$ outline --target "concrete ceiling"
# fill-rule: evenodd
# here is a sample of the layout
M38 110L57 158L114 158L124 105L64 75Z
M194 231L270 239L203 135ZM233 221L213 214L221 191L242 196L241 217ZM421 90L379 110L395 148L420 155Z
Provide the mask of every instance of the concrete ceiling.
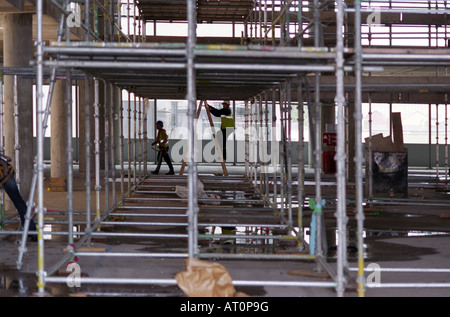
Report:
M254 0L196 0L197 16L197 21L201 23L204 22L219 22L242 21L246 20L254 5ZM186 5L186 1L170 0L138 0L137 3L141 14L145 20L150 21L158 20L161 21L187 21Z

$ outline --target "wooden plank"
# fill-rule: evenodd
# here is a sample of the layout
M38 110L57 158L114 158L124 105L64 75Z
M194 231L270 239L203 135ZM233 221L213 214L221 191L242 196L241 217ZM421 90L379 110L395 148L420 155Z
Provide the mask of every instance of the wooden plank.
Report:
M222 150L219 143L217 139L216 133L211 115L211 114L207 105L206 101L201 101L199 105L197 110L196 117L198 119L200 115L203 106L206 110L207 115L213 135L214 140L216 148L218 152L224 176L228 176L228 172L224 161ZM180 170L179 175L183 175L187 162L186 164L187 153L186 153L182 162L182 164Z
M222 166L223 174L226 176L228 176L227 168L226 168L223 156L222 150L218 141L217 138L213 122L210 112L209 108L207 106L206 102L204 102L204 106L206 110L207 115L209 120L215 143L217 151L218 151L220 160Z
M393 133L394 149L397 152L404 152L404 148L403 131L402 126L401 113L397 112L396 113L392 113L392 129Z

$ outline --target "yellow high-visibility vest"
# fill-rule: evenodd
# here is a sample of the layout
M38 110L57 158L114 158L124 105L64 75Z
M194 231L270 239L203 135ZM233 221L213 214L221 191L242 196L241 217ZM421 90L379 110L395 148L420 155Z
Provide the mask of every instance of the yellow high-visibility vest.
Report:
M159 133L158 134L158 147L160 147L164 148L168 147L169 143L169 138L165 129L161 129ZM166 138L166 142L162 144L161 143L164 139L165 138Z
M231 128L235 128L235 122L232 115L232 112L229 113L231 114L227 116L223 115L221 117L221 129Z

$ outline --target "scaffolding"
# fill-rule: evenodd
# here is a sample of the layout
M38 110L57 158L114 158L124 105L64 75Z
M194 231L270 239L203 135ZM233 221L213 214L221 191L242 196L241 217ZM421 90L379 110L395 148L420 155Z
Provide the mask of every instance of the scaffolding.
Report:
M352 279L356 280L358 295L363 296L369 287L450 287L445 283L368 284L365 279L364 254L364 204L418 204L405 199L375 199L364 194L364 151L362 139L362 102L369 102L382 90L414 94L410 84L373 84L370 80L385 72L419 67L438 70L449 66L446 19L450 9L446 1L270 1L172 1L165 6L159 1L94 1L84 0L76 31L79 39L73 40L67 18L70 14L56 2L51 3L62 12L57 41L47 46L42 37L43 1L37 1L37 23L36 62L30 73L36 76L37 124L37 155L24 232L2 230L2 234L23 234L17 263L19 270L26 251L27 230L32 214L33 198L37 195L35 212L38 216L38 286L40 294L44 294L46 283L67 283L66 277L54 276L58 269L76 257L240 259L314 261L317 271L327 273L332 281L235 280L233 285L315 287L335 288L338 296L343 296ZM86 208L85 231L74 233L74 214L72 206L72 152L68 152L68 191L67 232L52 232L68 237L67 252L50 268L44 268L44 250L45 204L43 197L44 147L43 143L49 112L50 99L57 72L67 79L67 95L71 97L71 81L75 78L85 84L86 148ZM198 100L238 99L245 103L245 144L244 177L198 175L196 123ZM176 176L169 179L147 176L147 116L150 100L171 98L188 101L187 176ZM109 237L188 240L182 252L130 252L116 253L79 251L95 237ZM336 197L325 197L322 192L322 111L336 108ZM356 212L358 256L356 269L349 266L347 256L348 215L347 183L353 160L355 183L354 204ZM185 43L154 42L146 28L152 21L155 39L157 22L187 23ZM196 29L200 23L226 22L232 26L233 43L219 45L197 37ZM118 278L112 277L80 277L80 283L103 284L176 285L175 278ZM327 264L324 209L334 209L338 237L336 269ZM305 191L304 107L309 115L311 165L314 169L314 194L309 197ZM394 24L427 25L429 32L413 34L428 44L413 49L395 45L402 39L411 39L409 30L394 33ZM262 248L261 252L250 253L244 247L233 253L205 249L203 241L219 241L224 239ZM91 210L90 139L95 145L95 215ZM156 233L143 231L109 231L102 228L134 227L143 228L174 227L174 232ZM293 110L297 111L298 135L297 162L293 162ZM274 252L275 246L287 241L294 241L294 252ZM216 233L215 228L231 227L246 229L238 234ZM104 173L106 198L103 211L100 198L102 164ZM439 139L436 135L436 183L440 180ZM173 196L176 186L188 187L187 199ZM379 25L388 25L388 31L374 32L370 17L375 17ZM44 105L43 87L45 79L49 82L50 91L46 109ZM305 237L305 214L311 217L309 242ZM94 139L90 134L91 103L94 105ZM446 273L449 269L428 269L416 270L405 268L402 272L430 271ZM428 88L434 92L444 92L445 86L429 83ZM204 183L206 193L221 197L201 197L198 183ZM447 137L445 139L445 185L448 173ZM128 114L128 143L124 136L124 114ZM391 49L377 47L377 41L386 41ZM355 148L350 150L347 141L352 133ZM354 131L346 132L351 117L354 121ZM128 96L128 109L123 109L122 96ZM348 109L349 94L354 105L354 114ZM243 26L241 36L236 36L237 26ZM280 132L280 143L274 138L277 128ZM101 119L107 128L101 136ZM447 135L447 112L445 112L445 135ZM117 117L120 123L116 132L114 122ZM449 206L445 199L435 204ZM116 183L120 184L120 193L116 193ZM269 145L273 155L266 155ZM137 217L139 221L122 220ZM443 103L447 109L447 94ZM71 109L69 97L66 106Z

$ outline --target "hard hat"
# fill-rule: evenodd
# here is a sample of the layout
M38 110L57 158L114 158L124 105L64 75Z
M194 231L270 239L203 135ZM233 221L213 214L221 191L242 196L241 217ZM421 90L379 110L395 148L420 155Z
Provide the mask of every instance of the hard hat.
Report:
M225 100L221 103L224 104L228 104L226 105L230 106L230 101L229 100Z

